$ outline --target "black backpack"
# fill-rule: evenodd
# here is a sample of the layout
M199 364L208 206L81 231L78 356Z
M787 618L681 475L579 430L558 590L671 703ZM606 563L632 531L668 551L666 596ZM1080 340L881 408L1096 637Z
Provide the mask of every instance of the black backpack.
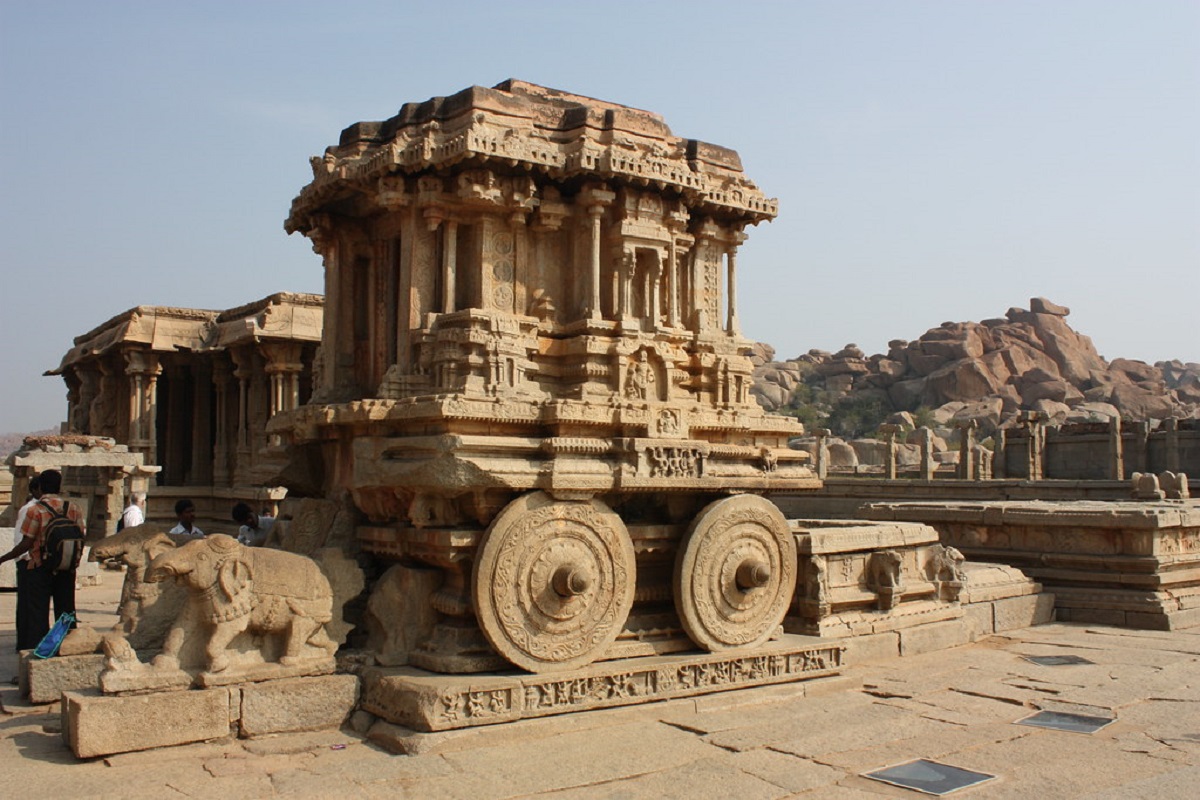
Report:
M85 542L84 535L78 524L68 516L69 502L64 502L62 512L57 512L44 500L39 503L51 513L51 519L45 526L43 533L43 566L56 573L76 570L81 560Z

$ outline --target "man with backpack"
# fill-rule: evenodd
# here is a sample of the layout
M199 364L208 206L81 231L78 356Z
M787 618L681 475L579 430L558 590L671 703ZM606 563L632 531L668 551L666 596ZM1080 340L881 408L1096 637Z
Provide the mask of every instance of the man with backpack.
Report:
M56 618L65 613L75 611L75 568L78 564L86 528L82 508L57 496L61 489L62 475L58 470L46 470L39 475L42 497L27 511L21 527L22 541L0 558L0 563L28 553L30 559L17 563L18 587L18 609L17 650L34 649L50 629L50 605L52 599Z

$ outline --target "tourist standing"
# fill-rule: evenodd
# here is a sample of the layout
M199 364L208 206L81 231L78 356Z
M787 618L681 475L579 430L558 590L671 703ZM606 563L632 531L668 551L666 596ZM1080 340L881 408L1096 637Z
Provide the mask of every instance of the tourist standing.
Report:
M232 519L241 525L237 539L244 545L256 547L261 546L265 543L276 521L274 517L255 514L246 503L239 502L232 509Z
M80 507L60 498L62 475L58 470L46 470L39 476L42 495L34 505L29 506L21 527L22 541L0 558L0 563L28 553L29 559L24 565L18 564L18 609L17 650L34 649L50 629L50 605L52 599L56 617L75 610L75 570L56 572L43 563L45 529L55 514L66 514L86 535L86 524Z
M175 503L175 512L177 516L177 524L167 533L177 535L184 535L196 538L202 538L206 535L195 523L196 509L193 501L184 497Z
M121 529L134 527L142 525L145 520L144 510L146 502L146 494L143 492L134 492L131 496L129 504L124 510L121 517Z
M14 548L22 543L23 537L21 531L24 521L30 508L35 505L42 496L39 476L33 476L29 482L27 502L19 510L16 517L14 532ZM15 624L18 631L22 628L26 604L22 602L21 596L28 591L21 571L28 566L29 554L25 552L17 556L14 562L17 590L16 615ZM17 651L21 649L18 644Z

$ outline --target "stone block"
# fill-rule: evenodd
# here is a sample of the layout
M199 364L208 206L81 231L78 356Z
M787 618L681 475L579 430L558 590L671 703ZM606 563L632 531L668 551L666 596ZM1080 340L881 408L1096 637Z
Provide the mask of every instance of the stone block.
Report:
M964 623L967 628L970 641L976 641L996 632L993 603L976 603L965 607Z
M1049 622L1053 618L1054 598L1053 594L1044 593L998 600L994 604L994 630L999 632L1028 627Z
M1060 607L1056 608L1056 618L1062 622L1085 623L1120 626L1126 626L1126 612L1121 610L1078 607ZM1163 629L1166 620L1159 615L1141 615L1145 617L1156 617L1162 620L1156 627Z
M900 631L900 654L905 657L944 649L966 644L969 640L969 630L959 619L925 625Z
M21 656L20 669L20 684L23 694L28 697L31 703L57 703L64 691L79 691L98 688L99 674L104 670L104 654L58 656L43 660L32 655L32 651L24 651Z
M341 674L316 677L298 678L243 685L241 692L240 734L247 738L275 733L321 730L340 727L355 709L359 694L359 680L357 676Z
M1171 630L1190 626L1178 624L1179 620L1176 615L1168 615L1161 613L1146 613L1129 611L1124 614L1126 626L1144 630Z
M96 692L64 692L62 698L63 734L70 749L80 759L189 743L228 736L230 732L230 689L219 688L129 696L104 696Z
M900 638L897 631L851 637L844 640L847 661L854 664L876 662L898 657L900 653Z

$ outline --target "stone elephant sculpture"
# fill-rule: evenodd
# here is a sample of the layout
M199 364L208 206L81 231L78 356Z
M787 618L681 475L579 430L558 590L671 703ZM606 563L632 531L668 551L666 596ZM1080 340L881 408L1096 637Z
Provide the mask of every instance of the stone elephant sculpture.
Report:
M143 525L129 528L91 544L89 561L120 560L126 567L118 609L119 622L117 628L134 649L159 649L185 602L185 593L175 586L145 583L145 573L154 557L191 540L191 537L165 534L159 526Z
M179 654L185 638L192 632L206 637L204 647L209 672L222 672L230 665L229 646L243 631L283 636L283 646L279 663L288 667L309 658L331 658L338 646L328 637L323 626L332 619L332 593L328 580L315 562L304 556L279 550L245 547L229 536L211 535L158 554L151 562L144 579L153 582L173 578L188 590L188 606L166 638L161 655L154 660L157 667L178 667Z

